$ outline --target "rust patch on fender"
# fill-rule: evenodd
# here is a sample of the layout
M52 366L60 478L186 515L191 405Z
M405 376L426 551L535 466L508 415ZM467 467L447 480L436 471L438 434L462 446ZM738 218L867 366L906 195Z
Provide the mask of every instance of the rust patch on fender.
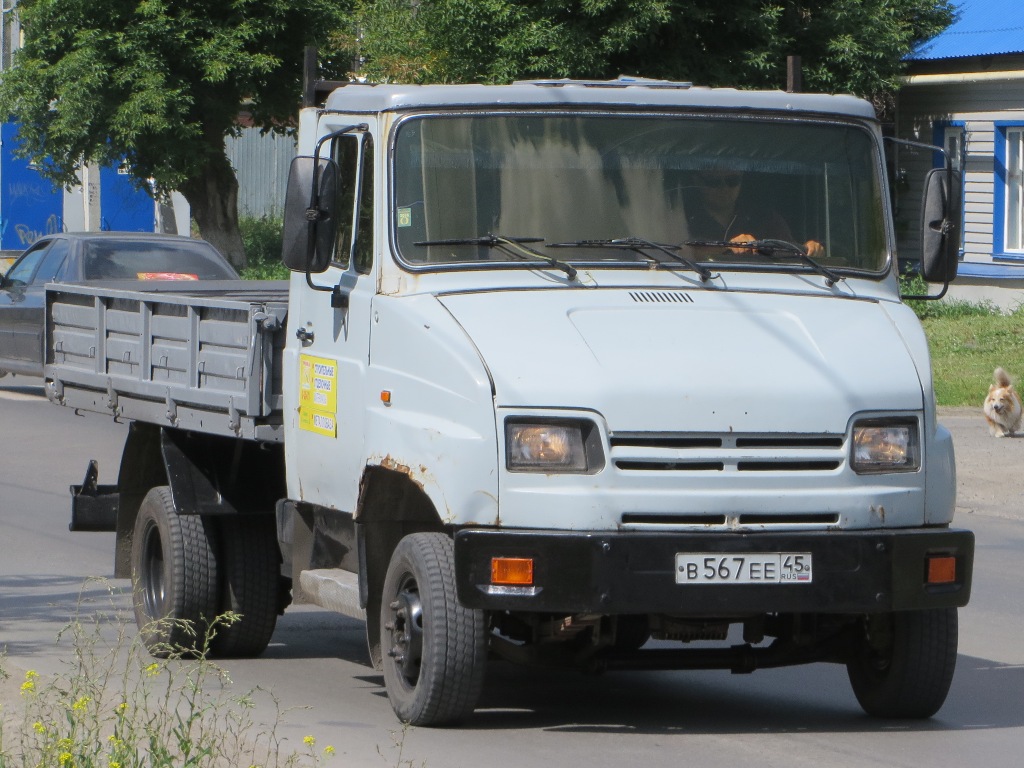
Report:
M381 467L404 474L422 490L425 490L424 485L423 478L426 474L426 468L421 465L417 474L409 465L400 462L392 457L389 453L380 462Z

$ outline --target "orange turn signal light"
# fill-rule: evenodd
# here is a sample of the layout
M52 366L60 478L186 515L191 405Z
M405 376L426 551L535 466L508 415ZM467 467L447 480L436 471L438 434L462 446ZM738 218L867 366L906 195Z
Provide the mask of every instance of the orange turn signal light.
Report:
M491 561L491 583L497 585L533 585L533 558L516 558L494 557Z
M942 584L950 584L956 582L956 558L953 556L932 556L927 559L927 583L931 585Z

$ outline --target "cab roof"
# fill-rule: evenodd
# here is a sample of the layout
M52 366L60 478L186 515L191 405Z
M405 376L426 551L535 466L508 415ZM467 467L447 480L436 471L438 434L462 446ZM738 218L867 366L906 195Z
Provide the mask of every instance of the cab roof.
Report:
M729 111L792 111L837 115L874 120L876 112L868 101L849 95L831 95L698 87L685 83L635 78L620 78L612 81L549 80L519 82L509 85L412 85L351 83L343 85L330 93L325 104L326 110L353 113L373 113L445 107L486 108L510 106L559 108L585 106L619 108L625 107L687 109L717 109Z

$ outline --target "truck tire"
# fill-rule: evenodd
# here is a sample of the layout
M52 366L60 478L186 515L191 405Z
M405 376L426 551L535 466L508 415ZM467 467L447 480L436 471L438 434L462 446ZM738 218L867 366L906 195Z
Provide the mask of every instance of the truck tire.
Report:
M394 711L402 722L417 726L433 726L451 724L471 714L481 694L487 653L487 624L484 612L463 607L456 599L453 540L446 535L437 533L414 533L402 539L393 553L384 582L380 624L385 686Z
M957 653L958 622L957 609L948 608L895 613L879 619L887 623L882 632L886 636L883 642L869 643L866 636L856 656L847 665L849 678L858 702L868 715L884 718L928 718L935 714L945 701L953 677Z
M177 515L168 486L151 488L142 501L134 527L131 556L134 614L143 642L153 656L164 658L182 653L205 652L207 628L216 616L218 605L218 583L215 553L216 537L212 525L202 517Z
M257 656L265 650L275 629L280 603L280 557L276 534L276 525L273 515L226 516L220 520L219 533L221 552L219 567L221 586L220 612L230 611L240 615L240 619L232 623L218 623L211 644L212 655L224 658L241 658Z

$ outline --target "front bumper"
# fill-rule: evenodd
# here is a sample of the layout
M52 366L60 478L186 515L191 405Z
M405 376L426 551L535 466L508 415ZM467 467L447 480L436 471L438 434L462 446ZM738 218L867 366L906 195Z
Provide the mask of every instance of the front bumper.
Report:
M460 602L469 608L534 612L623 614L661 613L679 616L727 617L774 613L869 613L966 606L970 596L974 546L974 533L964 530L926 528L897 530L733 533L589 532L585 533L526 530L462 529L455 534L456 583ZM771 553L775 552L807 552L812 554L814 575L812 583L681 585L675 579L676 553ZM534 578L532 587L491 586L491 562L494 557L533 558ZM927 557L955 556L957 577L953 583L926 584Z

